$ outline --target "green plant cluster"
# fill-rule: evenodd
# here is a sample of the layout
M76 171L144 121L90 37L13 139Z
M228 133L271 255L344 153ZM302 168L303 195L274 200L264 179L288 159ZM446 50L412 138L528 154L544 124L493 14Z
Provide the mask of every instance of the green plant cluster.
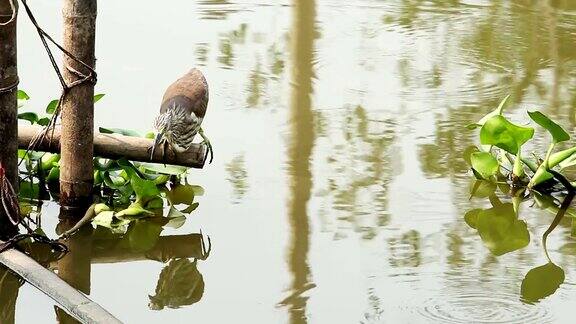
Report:
M576 147L559 151L555 151L557 144L570 140L570 135L559 125L539 111L527 112L531 120L546 130L551 135L552 141L543 159L535 154L528 155L523 152L523 146L534 137L534 128L529 126L520 126L509 121L503 114L509 96L507 96L496 109L485 116L476 123L467 126L472 130L480 128L479 136L482 146L479 148L475 146L469 148L465 154L465 158L470 165L477 179L488 180L493 180L508 171L508 176L518 184L527 184L527 189L532 189L542 185L554 177L548 170L553 169L561 173L567 168L576 164Z
M111 229L115 233L138 232L139 228L144 232L160 232L163 226L178 228L184 224L187 215L199 206L194 197L203 194L203 189L199 186L188 184L186 180L187 167L134 162L124 159L112 160L94 157L94 198L101 203L95 206L95 216L91 223ZM34 211L38 212L41 205L37 203L51 198L58 199L59 195L60 155L58 154L19 150L19 155L23 163L20 169L21 180L19 195L22 213L25 217ZM41 117L34 113L26 112L19 114L19 119L28 121L32 124L48 125L58 103L57 100L49 103L46 109L47 116ZM118 133L130 136L142 136L137 132L131 130L99 128L100 133ZM23 91L18 91L19 106L23 106L30 97ZM99 94L94 97L95 103L105 95ZM165 201L169 208L164 217ZM140 221L145 219L151 221L145 224ZM157 225L152 231L150 224Z

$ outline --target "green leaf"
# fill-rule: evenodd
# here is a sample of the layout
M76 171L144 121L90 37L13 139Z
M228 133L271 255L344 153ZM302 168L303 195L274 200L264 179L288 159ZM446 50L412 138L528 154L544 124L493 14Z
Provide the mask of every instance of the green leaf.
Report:
M24 91L22 90L18 90L17 93L17 99L20 100L29 100L30 98L28 94Z
M59 154L51 153L45 153L41 158L41 166L43 170L47 170L51 169L54 165L56 163L60 160L60 156Z
M513 124L503 117L498 115L490 118L482 127L480 131L480 136L481 144L486 145L494 145L512 154L516 155L523 144L533 137L534 129L530 127L523 127Z
M475 146L469 146L464 150L463 157L467 164L471 166L471 156L473 153L481 151Z
M153 181L143 179L134 173L131 177L131 181L132 187L137 196L138 199L147 199L155 197L160 195L160 192L156 185Z
M470 124L465 127L469 129L473 130L479 127L481 127L490 119L495 116L502 115L504 109L506 104L510 97L510 95L507 95L500 103L498 107L494 110L486 115L482 118L475 124Z
M565 274L563 269L550 262L549 263L532 269L527 273L521 284L521 295L523 300L529 303L534 303L544 298L553 294L565 280Z
M38 117L36 113L30 112L26 112L24 113L18 114L18 119L25 120L29 121L31 124L35 124L38 120Z
M58 105L59 101L60 100L53 100L47 105L46 109L46 113L50 114L54 114L55 111Z
M168 227L174 228L175 229L180 227L185 223L186 219L186 218L185 214L181 212L174 207L171 207L167 216L169 220L167 224L165 225Z
M93 101L94 103L98 102L101 99L106 95L104 94L96 94L95 96L94 94Z
M50 118L46 117L44 117L39 119L38 118L37 124L39 124L41 126L47 126L50 122Z
M484 244L493 254L497 256L520 249L528 245L530 240L530 236L525 222L518 219L513 207L513 203L505 203L480 211L477 217L476 227L481 238Z
M140 216L142 217L154 215L153 213L145 209L137 202L136 202L132 204L127 208L121 211L116 214L116 217L121 218L129 216Z
M174 205L180 204L184 204L191 205L194 201L195 194L195 190L194 186L190 185L176 185L166 194L169 201Z
M146 170L163 174L174 175L180 175L186 172L188 169L187 167L172 165L164 165L152 163L140 163L139 165L143 167Z
M137 132L133 130L124 129L116 128L109 128L99 127L99 132L105 134L120 134L126 136L141 137L140 133Z
M51 168L49 173L47 177L46 176L46 181L49 183L57 183L59 180L60 172L60 168L58 167L55 167Z
M486 179L497 173L499 169L499 164L496 158L491 154L487 152L477 152L471 154L471 163L473 168L481 175L483 179Z
M548 117L542 113L538 111L528 112L531 119L544 128L552 135L554 143L558 143L569 140L570 136L561 126L557 124Z

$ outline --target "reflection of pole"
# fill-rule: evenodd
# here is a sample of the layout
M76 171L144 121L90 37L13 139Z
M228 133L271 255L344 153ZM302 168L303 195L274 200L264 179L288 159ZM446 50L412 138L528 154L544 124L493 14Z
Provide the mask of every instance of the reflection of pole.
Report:
M2 267L0 269L0 323L6 323L6 324L15 322L15 311L18 294L21 283L19 279L8 271L6 268Z
M93 229L91 225L87 224L81 228L76 233L66 240L61 242L67 246L69 251L63 258L58 261L58 276L75 288L88 295L90 294L91 259L92 245L92 235ZM58 224L59 230L65 231L73 227L79 217L71 217L62 210L60 223ZM59 323L77 323L77 321L60 308L55 306L56 313Z
M305 323L306 298L300 295L309 288L308 282L310 274L307 258L309 249L309 223L307 210L312 184L312 175L310 169L310 161L315 137L311 102L313 67L312 69L315 26L315 2L311 0L294 0L293 13L292 42L291 54L292 58L292 77L293 85L291 97L290 124L291 138L288 150L288 169L290 176L290 198L288 207L291 232L289 258L289 267L293 277L292 286L292 296L284 301L290 308L291 323Z

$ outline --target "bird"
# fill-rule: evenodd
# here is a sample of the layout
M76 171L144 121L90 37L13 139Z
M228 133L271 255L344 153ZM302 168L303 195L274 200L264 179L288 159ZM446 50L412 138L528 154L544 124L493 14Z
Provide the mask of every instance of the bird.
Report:
M172 149L175 153L187 151L191 146L196 135L198 134L202 137L203 142L207 147L205 158L206 159L210 153L210 163L212 163L213 157L213 149L211 143L204 133L201 125L206 113L209 99L209 91L208 84L204 75L198 68L193 68L169 86L166 90L163 97L160 109L160 113L156 118L154 122L155 138L151 151L150 159L152 160L156 146L162 145L162 155L165 159L165 154L166 146Z

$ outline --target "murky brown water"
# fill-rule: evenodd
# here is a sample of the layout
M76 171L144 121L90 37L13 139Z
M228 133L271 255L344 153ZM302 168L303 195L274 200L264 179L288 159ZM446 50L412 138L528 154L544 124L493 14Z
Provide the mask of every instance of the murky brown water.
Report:
M99 3L97 52L99 77L97 91L108 94L97 106L96 125L150 130L164 87L193 65L202 67L209 81L212 96L205 128L215 148L215 163L192 173L189 181L204 186L206 193L182 229L161 234L171 236L202 232L211 236L213 248L209 258L196 264L204 285L202 296L191 305L175 309L152 310L148 305L158 283L172 268L190 266L132 259L112 251L80 260L84 287L93 299L128 323L232 323L474 323L572 322L575 291L576 242L569 238L570 222L563 223L549 238L550 257L565 271L566 280L553 295L533 305L520 301L520 285L527 271L547 262L539 239L554 216L523 203L520 217L526 220L532 238L529 247L497 258L490 254L477 235L462 219L466 211L490 204L484 199L469 199L470 175L461 154L477 135L463 128L489 111L509 92L517 106L511 115L520 118L525 109L542 109L572 131L576 123L576 1L543 1L432 1L410 0L370 1L298 0L273 3L248 1L169 1L165 7L129 0ZM28 21L21 14L20 43L21 84L32 97L30 104L40 112L58 93L58 85ZM15 282L0 294L2 318L16 301L16 323L57 321L50 300L23 284L14 302ZM34 3L40 22L52 33L60 35L59 3ZM45 229L52 234L57 222L58 206L48 203L43 207Z

